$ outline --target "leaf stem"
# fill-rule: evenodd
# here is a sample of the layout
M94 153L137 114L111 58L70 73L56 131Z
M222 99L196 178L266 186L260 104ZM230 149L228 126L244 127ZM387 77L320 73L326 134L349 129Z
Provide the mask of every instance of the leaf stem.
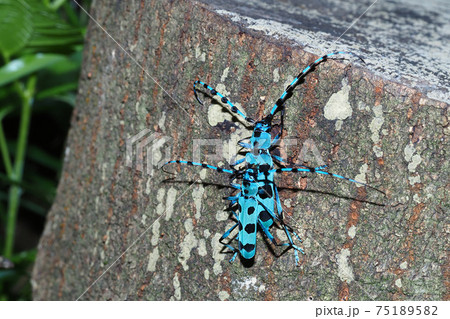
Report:
M8 148L5 136L3 127L2 118L0 118L0 150L2 154L2 157L6 173L9 178L12 176L12 166L11 162Z
M22 106L19 130L18 140L12 173L9 177L16 182L20 184L22 180L26 148L27 144L33 99L35 92L37 76L32 74L28 79L25 87L22 87L17 81L14 86L22 101ZM13 250L17 216L20 198L22 191L21 187L17 184L10 185L9 194L6 227L6 237L4 251L4 256L7 258L11 258Z

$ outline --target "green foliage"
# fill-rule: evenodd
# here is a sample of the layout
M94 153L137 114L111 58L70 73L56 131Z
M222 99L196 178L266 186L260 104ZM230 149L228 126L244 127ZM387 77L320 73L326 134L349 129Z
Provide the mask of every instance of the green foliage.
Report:
M30 275L36 252L35 248L37 243L32 234L18 231L19 225L43 224L44 218L53 200L60 172L63 147L69 124L70 115L74 104L81 62L81 53L87 20L75 3L69 0L0 0L0 92L0 246L0 300L31 299ZM79 1L86 8L90 1Z
M0 25L0 50L7 59L12 55L24 48L32 35L33 31L32 18L32 13L30 8L24 0L0 0L0 21L3 21Z

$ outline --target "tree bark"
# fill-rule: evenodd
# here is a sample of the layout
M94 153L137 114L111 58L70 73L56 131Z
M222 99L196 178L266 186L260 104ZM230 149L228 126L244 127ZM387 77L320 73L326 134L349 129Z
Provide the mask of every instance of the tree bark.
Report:
M200 94L205 106L197 103L192 89L193 81L199 79L210 84L254 118L262 118L301 69L318 57L281 33L276 36L258 31L234 17L192 0L131 2L99 0L93 4L92 15L117 43L91 20L88 32L78 98L67 143L64 169L55 202L50 212L40 244L32 281L36 300L287 300L448 300L448 209L449 163L447 159L449 128L446 102L431 99L422 91L380 76L354 59L322 63L295 91L286 108L283 156L296 163L304 161L313 166L328 164L332 172L363 181L386 192L386 196L346 181L313 175L281 174L276 178L287 221L302 238L305 253L296 267L292 249L279 256L282 251L269 245L262 234L258 235L257 255L253 265L247 268L238 258L231 265L227 260L232 257L217 240L234 223L225 209L228 203L221 198L230 194L227 175L186 165L167 166L176 179L155 166L167 158L206 161L210 164L225 167L238 139L252 134L237 119L206 95ZM283 233L272 227L272 231L280 241L286 240Z

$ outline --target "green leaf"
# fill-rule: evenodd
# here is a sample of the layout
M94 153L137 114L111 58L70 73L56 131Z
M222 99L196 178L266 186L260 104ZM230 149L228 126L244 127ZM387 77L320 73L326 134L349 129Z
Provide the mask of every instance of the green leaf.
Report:
M24 48L31 36L33 31L32 16L30 8L24 0L0 0L0 51L8 60L10 56Z
M55 86L44 91L38 93L35 99L54 98L65 101L65 95L62 93L65 93L69 91L75 91L78 87L78 83L74 82L70 83L65 83L61 85Z
M61 169L62 164L60 159L53 156L48 153L39 147L32 145L28 145L27 156L27 158L52 170L58 173Z
M35 100L50 99L64 102L74 106L74 95L78 86L78 82L81 63L81 51L74 53L67 59L54 64L42 71L39 75L37 95Z
M46 54L39 53L32 55L24 56L18 59L13 60L6 65L0 68L0 86L10 83L20 78L40 70L48 66L67 58L63 55L55 54Z
M29 49L36 51L64 52L71 51L72 47L83 42L83 34L81 28L72 26L66 22L51 8L39 0L29 0L29 3L33 17L33 22L34 32L27 46L27 50L24 52L29 52Z
M20 252L13 255L10 259L16 265L23 262L27 263L32 262L34 261L37 253L37 250L35 249L31 249L29 250Z

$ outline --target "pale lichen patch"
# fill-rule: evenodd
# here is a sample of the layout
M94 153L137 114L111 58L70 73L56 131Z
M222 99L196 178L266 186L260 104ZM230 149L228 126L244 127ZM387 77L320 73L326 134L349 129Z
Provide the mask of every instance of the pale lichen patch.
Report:
M174 294L171 299L174 300L181 300L181 287L179 279L179 274L177 273L175 273L175 275L173 279L174 293Z
M324 108L324 117L329 120L344 120L352 116L352 108L349 101L349 97L350 87L348 84L346 78L342 82L342 89L331 96L328 101ZM341 123L336 122L336 130L340 130L342 125L342 121Z
M218 210L216 214L216 220L219 221L224 221L228 219L228 213L224 210L226 209L221 209L223 210Z
M153 182L154 182L152 178L148 178L146 182L145 194L148 195L152 192L152 188Z
M357 226L353 225L348 229L348 235L352 240L355 237L356 233L356 227Z
M402 262L400 265L400 269L405 270L403 269L407 269L408 266L408 262L406 261Z
M198 219L201 217L202 199L204 192L204 188L202 185L198 185L192 192L192 196L196 209L195 218Z
M402 288L402 282L400 278L396 280L395 283L395 284L398 288Z
M224 82L226 79L228 75L229 71L229 67L226 67L223 71L221 78L221 82Z
M225 105L215 103L211 103L209 107L208 114L208 122L211 126L215 126L219 123L223 122L226 120L231 122L234 116L231 112L225 108L229 108L228 104L223 104ZM229 96L230 92L227 91L225 85L220 83L216 87L217 92L219 92L223 95L227 97ZM242 111L242 109L238 103L232 103L237 107ZM216 95L216 100L220 102L220 100ZM238 116L237 119L241 119Z
M416 154L414 155L413 155L409 164L408 165L408 170L411 172L415 172L415 171L417 167L422 161L422 159L420 155Z
M229 293L225 291L220 291L218 295L219 299L222 301L223 301L229 298Z
M162 115L159 121L158 122L159 129L160 127L161 129L164 128L165 124L166 116L166 112L162 112Z
M200 47L196 47L195 50L195 58L202 62L205 62L206 60L206 53L201 51Z
M381 128L384 122L382 107L381 103L380 105L373 106L373 112L375 116L369 125L369 127L372 133L371 138L374 143L378 143L380 141L380 137L379 136Z
M374 106L372 110L375 116L369 125L369 129L370 129L372 134L371 137L373 143L378 144L380 143L380 134L381 128L384 122L383 111L383 107L381 104L379 105ZM373 145L373 150L376 156L381 158L384 154L379 145Z
M285 238L286 235L285 234L284 230L280 229L276 229L275 232L276 230L276 234L279 239L281 239ZM272 229L271 232L273 231Z
M205 269L204 272L204 276L206 280L209 280L210 276L210 273L208 269Z
M187 219L184 224L185 230L186 228L187 234L183 241L180 245L181 252L178 258L178 260L182 265L183 269L186 271L190 268L187 264L188 260L190 257L191 250L197 246L198 245L198 241L195 237L193 231L193 223L191 219Z
M215 126L220 123L224 122L226 120L231 122L234 116L227 111L219 104L212 104L209 106L208 113L208 122L211 126Z
M246 277L248 278L244 278L240 279L239 284L241 292L243 290L257 290L256 284L257 282L257 278L255 277Z
M166 204L166 213L165 220L168 221L171 217L173 213L175 200L176 200L177 191L175 188L171 187L168 191L167 193Z
M229 163L237 161L240 157L235 155L239 152L240 147L238 144L238 141L249 136L249 131L241 126L239 126L230 136L228 140L224 141L223 148L223 156Z
M421 183L421 179L419 175L412 175L414 176L409 176L408 178L410 185L415 185L413 184Z
M412 143L410 143L406 145L404 149L404 157L407 162L411 161L411 159L414 153L415 153L415 149Z
M155 248L150 254L148 259L147 270L147 271L152 272L156 270L156 265L157 261L159 258L159 249L160 248L156 247Z
M353 269L349 263L348 258L350 255L350 250L346 248L345 248L341 250L341 252L337 255L338 275L342 282L343 281L349 283L353 281L354 279Z
M415 154L416 151L413 144L411 142L405 146L404 151L404 157L405 159L408 163L408 171L411 173L415 173L418 166L422 161L422 159L420 155L419 154ZM413 174L413 175L408 177L408 178L410 185L413 185L421 182L421 179L419 175L417 175Z
M292 207L292 199L285 199L284 202L285 207L289 208Z
M365 163L360 167L359 172L361 172L357 175L356 175L354 179L359 182L362 183L366 183L366 176L368 169L368 165ZM364 187L364 186L360 184L356 184L357 187Z
M166 145L166 141L167 143L170 138L169 138L165 136L161 136L161 138L159 138L155 139L151 146L147 148L147 173L152 174L155 168L159 168L162 163L163 155L162 150L164 150L165 149L164 145Z
M220 244L219 239L221 238L221 234L217 233L211 238L212 254L212 256L214 260L213 271L215 275L218 275L223 272L222 265L221 267L221 262L225 257L223 253L221 253L223 246L224 245Z
M156 208L156 212L158 215L162 215L164 212L164 206L163 202L165 194L165 189L163 188L158 189L158 190L156 198L158 203Z
M209 170L205 169L202 169L199 173L200 179L203 180L206 178L207 172Z
M280 80L279 68L275 68L273 71L273 82L276 83Z
M153 223L152 228L152 233L151 244L154 246L156 246L158 243L160 235L160 223L158 219Z
M203 239L199 239L198 244L198 251L199 255L203 257L207 255L206 243L205 239L201 238Z

